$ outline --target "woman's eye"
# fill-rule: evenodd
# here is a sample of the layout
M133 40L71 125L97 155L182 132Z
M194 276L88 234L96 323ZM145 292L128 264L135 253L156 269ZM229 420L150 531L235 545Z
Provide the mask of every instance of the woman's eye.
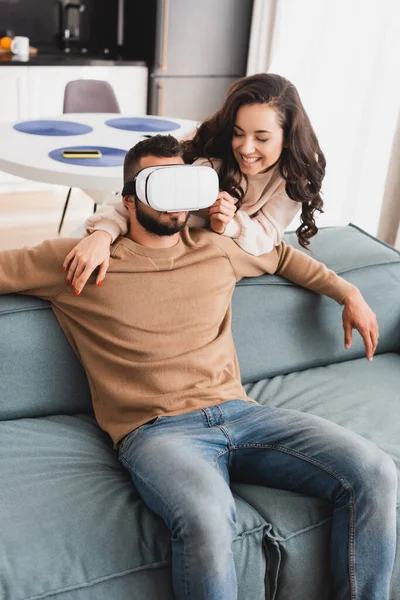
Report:
M243 137L244 134L241 134L235 131L234 130L233 135L236 137Z
M265 139L257 138L258 141L263 142L268 142L269 140L269 138Z

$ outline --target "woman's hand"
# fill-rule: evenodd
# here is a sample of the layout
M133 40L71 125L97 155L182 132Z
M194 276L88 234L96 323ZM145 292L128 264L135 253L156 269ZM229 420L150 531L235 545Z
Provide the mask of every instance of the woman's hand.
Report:
M67 255L63 264L63 268L67 272L67 282L71 283L77 295L81 292L90 276L99 265L100 269L96 279L96 283L99 287L104 279L109 266L110 248L112 241L111 234L105 231L96 231L89 236L82 239Z
M343 326L345 334L345 349L350 348L352 343L352 328L357 329L363 339L366 351L367 358L371 361L378 345L379 331L376 316L364 299L360 291L354 286L346 295L343 302L344 308L342 315Z
M213 231L217 233L223 234L226 228L226 226L232 219L236 211L236 200L228 193L223 191L219 193L218 197L215 203L207 210L210 218L210 226Z

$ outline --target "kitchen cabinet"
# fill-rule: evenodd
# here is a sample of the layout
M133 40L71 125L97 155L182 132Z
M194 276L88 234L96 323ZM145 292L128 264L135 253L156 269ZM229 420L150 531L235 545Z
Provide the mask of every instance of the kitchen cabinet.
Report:
M69 81L82 78L81 68L65 66L61 68L51 66L28 67L28 74L27 78L29 102L28 111L26 118L31 119L60 115L63 111L63 101L65 86Z
M14 121L24 118L27 113L28 100L27 97L27 67L9 67L2 69L0 68L0 121Z
M107 68L107 77L104 77L110 84L113 88L117 97L122 113L128 115L145 115L147 111L148 72L147 67L134 67L116 66L111 68ZM103 67L84 67L85 71L85 78L90 69L99 69L99 76L94 78L102 79L101 74Z
M36 67L28 67L28 84L29 104L27 118L37 118L60 115L62 113L64 92L65 87L68 82L77 79L96 79L108 81L113 88L121 108L121 112L125 114L138 115L146 114L147 102L147 67L111 66L83 66L79 67L67 66L60 67L48 66L38 66Z

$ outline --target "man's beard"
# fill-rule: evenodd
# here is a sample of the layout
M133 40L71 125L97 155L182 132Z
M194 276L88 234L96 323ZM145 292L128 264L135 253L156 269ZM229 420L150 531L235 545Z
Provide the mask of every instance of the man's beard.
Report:
M173 217L169 223L161 223L145 212L145 208L139 200L135 199L136 213L137 221L149 232L159 236L170 236L183 230L185 227L189 218L189 214L188 212L183 222L179 222L177 217Z

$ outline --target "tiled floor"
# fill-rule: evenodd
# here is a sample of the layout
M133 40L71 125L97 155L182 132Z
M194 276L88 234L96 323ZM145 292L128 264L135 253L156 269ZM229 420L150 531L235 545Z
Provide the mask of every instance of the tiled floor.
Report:
M45 239L58 237L57 231L68 189L60 186L49 187L45 191L0 193L0 249L8 249L36 245ZM78 189L74 189L71 196L61 235L67 238L93 212L93 203L88 196Z

